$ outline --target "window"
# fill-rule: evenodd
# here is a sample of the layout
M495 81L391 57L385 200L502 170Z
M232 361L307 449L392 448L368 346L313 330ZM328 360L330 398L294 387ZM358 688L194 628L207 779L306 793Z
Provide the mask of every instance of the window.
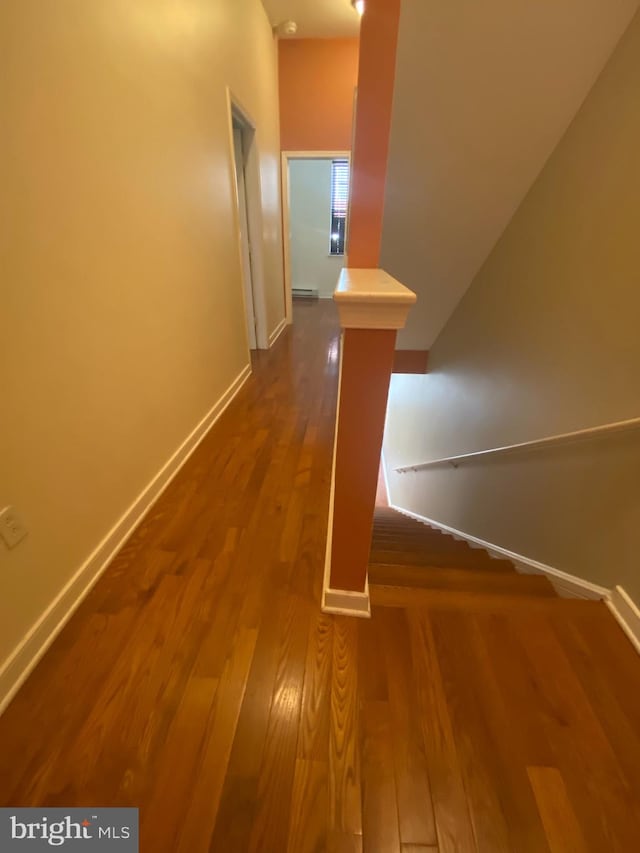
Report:
M349 161L345 159L336 159L332 161L331 180L331 216L330 255L343 255L345 251L347 214L349 198L349 182L350 176Z

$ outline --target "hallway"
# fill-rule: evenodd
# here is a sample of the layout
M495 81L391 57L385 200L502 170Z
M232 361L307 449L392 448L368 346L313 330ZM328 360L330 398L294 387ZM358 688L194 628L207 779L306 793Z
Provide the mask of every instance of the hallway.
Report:
M127 805L140 807L141 849L145 853L241 853L246 850L268 853L401 853L589 851L635 851L640 830L640 692L640 659L602 603L552 599L446 597L435 601L414 591L372 590L372 620L327 616L320 609L337 384L339 328L333 303L297 303L294 322L270 352L256 354L252 377L85 600L0 721L0 805Z

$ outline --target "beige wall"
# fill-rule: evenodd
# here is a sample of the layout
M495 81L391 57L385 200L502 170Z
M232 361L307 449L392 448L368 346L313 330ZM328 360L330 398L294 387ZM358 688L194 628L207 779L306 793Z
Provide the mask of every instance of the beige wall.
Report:
M29 537L12 552L0 545L0 664L97 544L248 363L238 245L234 227L227 84L257 123L263 206L262 248L269 332L284 318L281 258L276 46L260 0L108 0L4 0L0 7L1 198L0 249L2 271L0 313L0 507L13 503L29 528Z
M577 111L638 7L638 0L554 0L550 2L514 2L510 0L432 0L402 0L381 256L381 265L418 294L418 301L398 339L399 349L431 347Z
M385 446L389 467L527 440L640 416L640 241L638 231L640 216L640 16L636 16L597 84L432 349L428 376L393 378ZM640 432L570 446L502 457L418 474L392 475L391 495L394 502L463 531L604 586L620 583L640 602L640 570L636 537L640 526Z

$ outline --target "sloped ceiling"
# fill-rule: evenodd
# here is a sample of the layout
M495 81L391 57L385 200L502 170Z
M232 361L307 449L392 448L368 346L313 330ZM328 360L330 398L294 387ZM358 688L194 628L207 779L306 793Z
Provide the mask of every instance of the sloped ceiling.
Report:
M382 244L381 266L418 293L418 302L398 340L404 349L430 347L575 115L637 9L639 0L455 0L403 0L400 28Z
M276 26L286 20L294 20L299 26L295 37L300 38L357 37L359 33L360 19L351 4L350 0L262 0L264 6L272 26Z

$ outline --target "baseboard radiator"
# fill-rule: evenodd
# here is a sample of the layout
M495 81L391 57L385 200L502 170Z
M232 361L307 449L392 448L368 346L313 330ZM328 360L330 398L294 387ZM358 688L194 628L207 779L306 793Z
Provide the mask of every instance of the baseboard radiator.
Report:
M319 292L317 288L292 288L292 294L293 298L319 299Z

